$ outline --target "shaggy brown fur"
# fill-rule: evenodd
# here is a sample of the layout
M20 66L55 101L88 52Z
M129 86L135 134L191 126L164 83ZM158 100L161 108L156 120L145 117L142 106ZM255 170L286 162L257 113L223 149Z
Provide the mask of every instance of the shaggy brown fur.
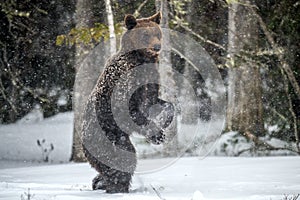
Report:
M109 193L124 192L128 192L132 176L136 167L136 162L135 149L130 140L129 135L119 128L113 116L111 105L111 97L117 81L130 70L142 65L153 63L155 65L158 61L159 52L161 48L161 30L159 25L162 14L158 13L148 18L136 19L131 15L125 16L125 23L127 30L124 34L121 41L121 50L115 55L107 61L104 71L99 78L96 86L91 95L87 104L82 131L84 152L90 164L100 173L93 179L93 189L102 189ZM156 104L170 106L170 112L169 116L163 127L151 134L145 135L148 140L155 144L159 144L164 141L164 136L163 131L173 121L174 109L173 105L158 98L158 85L154 83L143 86L136 90L130 99L129 106L129 112L132 119L139 126L146 125L150 123L146 112L140 110L141 106L148 108ZM126 166L114 167L113 162L125 163ZM124 153L125 156L120 156L115 149L123 150L129 154ZM151 74L155 77L159 74Z

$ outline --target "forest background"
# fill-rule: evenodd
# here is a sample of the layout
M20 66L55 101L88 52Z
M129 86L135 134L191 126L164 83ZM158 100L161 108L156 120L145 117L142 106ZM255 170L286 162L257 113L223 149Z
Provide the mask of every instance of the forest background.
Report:
M0 3L0 124L15 123L34 109L39 109L46 118L61 112L80 110L75 113L72 161L83 161L78 131L81 119L80 108L76 107L82 103L93 87L104 65L105 58L96 58L102 62L92 66L88 78L76 83L75 81L83 61L96 46L104 41L110 41L109 48L102 48L106 57L117 51L122 29L124 16L130 13L138 17L146 17L161 9L164 20L162 26L187 34L203 46L214 60L225 84L227 100L225 133L231 131L238 133L233 137L242 138L251 143L251 147L237 153L239 155L247 151L271 151L286 150L292 154L300 154L299 136L300 132L300 33L300 1L286 0L267 0L263 1L245 0L136 0L132 1L122 0L92 0L88 1L78 0L61 1L57 0L31 1L5 0ZM184 59L172 52L171 59L172 67L180 73L194 77L196 89L206 87L200 75L190 68ZM284 146L277 146L269 143L273 138L286 142ZM182 123L193 124L192 119L183 119ZM180 80L174 80L174 86L181 86ZM199 92L199 98L206 98L205 94ZM231 145L238 143L237 139L231 141ZM204 118L210 118L204 114Z

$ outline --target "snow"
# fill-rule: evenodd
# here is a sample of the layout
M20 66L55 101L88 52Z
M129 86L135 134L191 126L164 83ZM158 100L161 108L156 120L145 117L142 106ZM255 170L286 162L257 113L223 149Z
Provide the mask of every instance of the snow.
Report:
M41 140L45 139L45 148L50 148L50 144L52 143L55 149L50 153L49 157L51 162L66 162L69 160L71 153L73 122L73 115L71 112L61 113L55 116L42 120L41 120L37 110L35 108L33 111L20 120L15 124L5 125L1 125L0 128L1 139L0 146L0 160L10 160L33 161L43 161L43 156L41 148L37 144L37 140Z
M233 155L240 150L251 147L250 143L233 132L223 135L215 145L211 155L217 155L220 157L203 157L208 150L202 142L200 149L195 149L196 153L189 153L199 157L141 159L145 155L151 155L151 151L155 151L152 146L144 143L144 139L138 136L133 137L141 157L138 162L138 166L132 182L132 187L129 194L107 194L102 191L91 191L91 181L97 173L86 163L68 163L71 153L73 122L73 112L62 113L50 118L44 119L38 112L38 107L23 119L12 125L0 125L1 138L0 143L0 200L28 199L25 194L32 194L31 200L85 200L100 199L105 200L109 199L136 200L160 199L173 200L185 199L190 200L226 199L234 200L238 199L269 200L284 199L284 195L295 195L300 193L300 157L293 156L281 157L223 157L219 155ZM203 125L203 129L195 136L200 138L214 136L221 122ZM43 156L41 148L37 145L37 141L45 139L44 147L49 149L52 143L55 149L49 154L49 163L43 162ZM278 140L272 139L267 141L274 145L287 145ZM182 144L190 140L188 135L179 135ZM189 132L194 128L187 126L179 127L182 132ZM207 147L212 148L215 138L211 138L211 143ZM208 131L214 135L207 135ZM239 141L233 146L235 140Z
M133 179L132 185L132 189L129 194L107 194L100 190L96 191L91 191L91 180L97 174L87 163L79 164L70 163L66 164L17 168L8 168L0 170L0 199L11 200L19 200L21 195L24 195L30 187L30 193L34 195L34 199L49 200L47 199L64 200L109 199L131 200L139 199L143 200L152 199L159 199L158 194L164 199L170 200L185 199L189 200L224 199L251 199L255 200L266 199L283 199L284 194L292 195L300 192L300 157L265 157L253 158L245 157L241 158L231 157L208 157L204 159L193 158L182 158L172 165L164 169L151 173L146 173L136 174ZM141 160L140 162L148 165L151 164L155 165L160 159L153 159L151 160Z
M40 105L36 105L31 112L30 112L17 122L17 123L22 124L32 124L37 122L41 122L44 119L42 109L41 111L41 107Z
M210 155L221 156L235 156L239 155L239 151L244 153L240 154L240 156L284 156L288 155L289 156L293 156L297 155L297 153L289 151L290 150L269 150L259 151L255 149L253 143L248 140L240 134L236 132L229 132L224 134L219 138L219 139L214 149L210 154ZM295 142L289 142L285 141L272 137L270 137L270 133L262 137L258 137L261 141L265 142L275 147L280 148L288 148L297 151L297 148ZM245 149L252 149L244 152Z

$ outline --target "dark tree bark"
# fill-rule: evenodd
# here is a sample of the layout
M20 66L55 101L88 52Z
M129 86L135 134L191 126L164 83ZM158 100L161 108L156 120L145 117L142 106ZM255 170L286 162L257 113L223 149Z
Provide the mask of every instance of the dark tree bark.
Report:
M258 66L254 61L251 61L251 57L246 57L252 52L256 52L258 43L258 25L256 17L253 15L248 6L254 5L252 1L248 0L244 0L237 3L231 3L229 6L229 17L228 50L228 63L229 67L228 74L228 96L227 119L227 129L241 132L243 133L247 131L258 135L262 134L264 130L263 123L263 112L261 86L261 78Z
M87 100L92 90L95 85L100 73L104 66L106 58L106 47L95 47L99 50L92 50L91 46L89 46L82 44L78 44L76 47L76 78L74 86L73 108L74 112L74 125L73 138L72 153L71 160L76 162L80 162L85 161L85 158L82 147L81 134L82 118ZM96 22L101 23L105 23L107 17L105 11L106 9L104 0L100 1L94 0L90 1L78 0L76 6L76 28L89 27L94 27Z

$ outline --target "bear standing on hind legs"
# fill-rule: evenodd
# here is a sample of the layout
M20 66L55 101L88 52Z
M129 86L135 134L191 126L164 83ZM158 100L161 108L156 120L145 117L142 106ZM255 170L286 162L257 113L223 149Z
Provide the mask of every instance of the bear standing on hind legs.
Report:
M161 41L162 33L159 26L162 14L158 13L148 18L137 19L133 16L128 14L125 18L126 31L123 35L121 41L121 48L119 52L108 60L104 70L98 80L97 84L88 100L84 116L82 135L83 146L84 152L91 166L95 168L99 174L93 180L92 185L93 189L102 189L109 193L128 192L132 176L135 170L137 164L135 149L131 142L128 134L118 126L113 115L112 109L112 94L118 82L122 81L126 81L126 75L130 74L129 71L135 68L151 65L155 66L158 62L159 51L161 50ZM164 131L172 122L174 115L174 106L170 103L158 98L159 85L155 83L151 83L143 85L136 90L129 99L128 112L131 119L136 125L148 129L139 132L145 136L148 141L154 144L160 144L165 140ZM150 117L153 107L160 108L159 112L166 112L167 116L158 125L153 122ZM158 76L158 72L150 75L153 76ZM120 94L120 99L124 94ZM127 112L123 110L119 112Z

